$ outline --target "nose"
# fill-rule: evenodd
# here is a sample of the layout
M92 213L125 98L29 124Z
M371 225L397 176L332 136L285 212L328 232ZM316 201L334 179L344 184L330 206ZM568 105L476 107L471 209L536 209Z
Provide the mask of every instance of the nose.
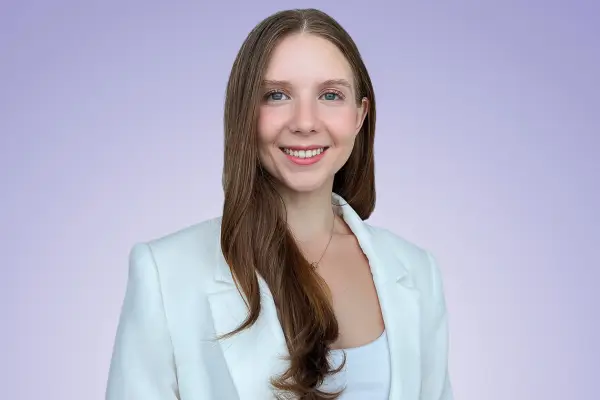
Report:
M294 133L301 134L309 134L317 132L318 120L316 105L314 101L305 100L295 102L293 113L290 124L290 128Z

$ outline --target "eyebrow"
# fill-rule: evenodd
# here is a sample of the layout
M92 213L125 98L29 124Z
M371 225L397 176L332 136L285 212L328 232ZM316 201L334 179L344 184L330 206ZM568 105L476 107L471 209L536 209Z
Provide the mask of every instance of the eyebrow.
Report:
M352 89L352 86L350 82L345 79L335 79L331 80L328 80L324 82L323 81L323 86L343 86L349 88L347 89Z
M344 79L330 79L321 83L320 86L343 86L349 88L347 89L352 89L352 85L348 80ZM263 80L263 86L289 87L293 86L290 81L280 80Z

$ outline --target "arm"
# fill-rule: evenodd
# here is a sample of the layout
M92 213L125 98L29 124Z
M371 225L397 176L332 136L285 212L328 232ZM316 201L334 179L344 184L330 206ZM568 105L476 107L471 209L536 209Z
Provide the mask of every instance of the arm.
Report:
M166 319L158 273L150 248L146 245L138 244L131 251L129 261L129 274L125 296L118 325L109 374L105 400L178 400L177 382L172 345Z
M422 350L423 358L423 375L421 400L454 400L448 369L448 351L449 343L448 318L442 280L440 272L435 259L432 255L428 253L430 263L431 275L431 303L429 306L429 315L426 322L423 346Z

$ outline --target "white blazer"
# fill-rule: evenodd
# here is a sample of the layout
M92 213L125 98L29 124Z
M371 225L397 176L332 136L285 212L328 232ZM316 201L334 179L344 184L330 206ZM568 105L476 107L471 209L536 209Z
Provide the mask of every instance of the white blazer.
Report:
M147 243L135 245L131 251L128 282L117 331L109 374L106 395L106 400L261 400L274 398L269 379L287 368L282 356L287 354L286 344L270 291L261 278L262 309L258 321L249 329L229 339L216 341L215 336L231 331L244 320L247 310L220 250L220 218L215 218ZM452 400L453 396L448 372L448 323L442 283L439 271L431 254L384 229L373 227L362 220L349 205L341 206L341 215L355 235L370 264L382 311L388 337L391 360L391 377L390 400ZM334 193L334 200L340 204L347 204Z

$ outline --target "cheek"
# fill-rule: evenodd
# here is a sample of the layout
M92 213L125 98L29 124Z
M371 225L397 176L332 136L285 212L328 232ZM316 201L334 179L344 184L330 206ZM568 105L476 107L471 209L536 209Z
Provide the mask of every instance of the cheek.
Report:
M332 138L338 145L351 144L353 143L357 132L357 122L356 122L358 114L356 110L352 108L346 108L342 109L339 109L327 116L327 126Z
M281 131L281 124L278 120L277 115L272 112L272 110L261 109L259 112L259 116L257 126L257 131L259 142L258 150L261 164L271 173L274 174L273 167L275 162L273 158L273 144L276 142Z
M258 121L258 132L260 143L266 145L271 144L275 142L278 136L281 131L283 124L283 119L279 112L275 110L267 108L262 108L260 111Z

